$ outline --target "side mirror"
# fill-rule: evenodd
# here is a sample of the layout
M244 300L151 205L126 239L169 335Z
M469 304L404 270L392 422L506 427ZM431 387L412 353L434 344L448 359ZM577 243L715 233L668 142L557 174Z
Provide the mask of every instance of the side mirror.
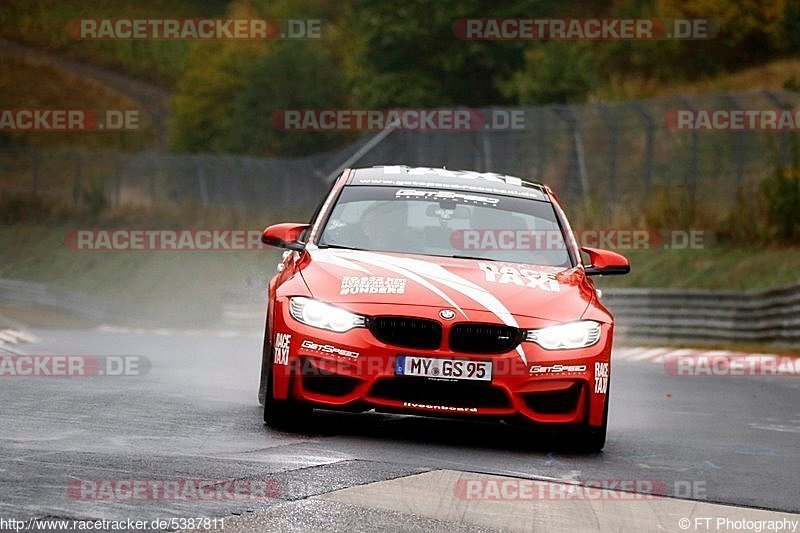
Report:
M267 227L263 232L261 240L264 244L301 252L305 247L305 243L300 242L300 237L303 232L311 226L309 224L289 223L283 223Z
M630 272L630 265L627 259L620 254L608 250L584 247L580 249L590 256L591 265L585 267L585 272L587 276L600 275L623 275Z

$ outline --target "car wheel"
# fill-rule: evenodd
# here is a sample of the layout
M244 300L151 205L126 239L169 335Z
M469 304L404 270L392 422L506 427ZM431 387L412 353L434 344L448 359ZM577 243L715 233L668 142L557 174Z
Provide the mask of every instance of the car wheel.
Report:
M260 405L264 405L266 396L268 376L270 370L272 349L270 341L270 335L268 330L269 310L267 311L267 321L264 330L264 337L262 353L262 361L260 377L260 383L258 393L258 400Z
M263 406L263 419L268 428L280 430L300 429L312 411L310 407L291 399L274 399L272 374L273 354L269 332L265 329L265 336L262 360L261 381L259 389L259 401Z
M607 424L605 421L600 427L585 427L578 431L574 438L574 442L578 450L589 453L596 453L602 451L606 440Z
M589 453L596 453L602 451L605 445L607 430L608 414L610 399L610 375L606 391L606 400L604 408L603 419L602 423L599 427L591 426L587 424L580 428L574 438L574 445L581 451Z
M268 373L263 415L264 422L267 427L278 430L294 430L301 429L311 413L311 409L309 407L291 399L274 399L273 392L271 373Z

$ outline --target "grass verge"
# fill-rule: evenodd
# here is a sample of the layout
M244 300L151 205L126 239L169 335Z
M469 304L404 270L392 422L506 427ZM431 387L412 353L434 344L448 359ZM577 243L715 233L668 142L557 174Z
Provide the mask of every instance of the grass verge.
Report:
M599 280L598 285L602 288L635 287L692 288L722 290L758 290L800 282L800 246L774 247L716 245L709 248L697 250L649 250L621 251L631 261L631 273L625 276L605 277Z

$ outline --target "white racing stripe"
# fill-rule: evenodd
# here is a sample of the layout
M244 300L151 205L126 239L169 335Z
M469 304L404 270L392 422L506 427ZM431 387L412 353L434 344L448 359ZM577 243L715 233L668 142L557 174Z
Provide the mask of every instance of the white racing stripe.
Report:
M436 294L450 305L458 310L465 318L469 318L465 311L454 301L442 291L425 279L410 270L394 265L386 260L392 260L396 259L372 253L354 251L347 254L355 259L390 271L405 276L423 286Z
M424 276L429 279L458 292L473 300L494 314L507 325L518 328L519 324L511 313L497 298L484 288L470 281L447 270L440 265L410 258L385 256L370 252L354 251L348 254L352 259L402 273L450 302L466 317L466 313L441 291L436 288L431 284L423 280L420 276ZM518 345L516 350L526 365L527 361L522 345Z

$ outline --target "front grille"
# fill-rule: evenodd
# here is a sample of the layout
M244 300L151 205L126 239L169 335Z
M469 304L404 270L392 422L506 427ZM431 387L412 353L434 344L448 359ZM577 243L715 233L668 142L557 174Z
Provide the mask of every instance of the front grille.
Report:
M561 391L548 392L528 393L524 395L524 400L528 408L538 413L545 414L567 414L575 411L583 385L577 382L571 386Z
M441 324L433 320L406 317L380 316L370 320L369 328L375 337L384 343L399 346L422 349L435 349L440 347L442 336L442 328Z
M426 378L407 377L380 379L371 389L369 396L387 400L456 407L506 408L509 404L509 400L506 394L500 389L485 383L453 382L430 380Z
M453 326L450 333L450 347L453 352L489 354L494 353L503 353L513 349L522 341L522 333L518 328L502 325L492 324L462 323Z

